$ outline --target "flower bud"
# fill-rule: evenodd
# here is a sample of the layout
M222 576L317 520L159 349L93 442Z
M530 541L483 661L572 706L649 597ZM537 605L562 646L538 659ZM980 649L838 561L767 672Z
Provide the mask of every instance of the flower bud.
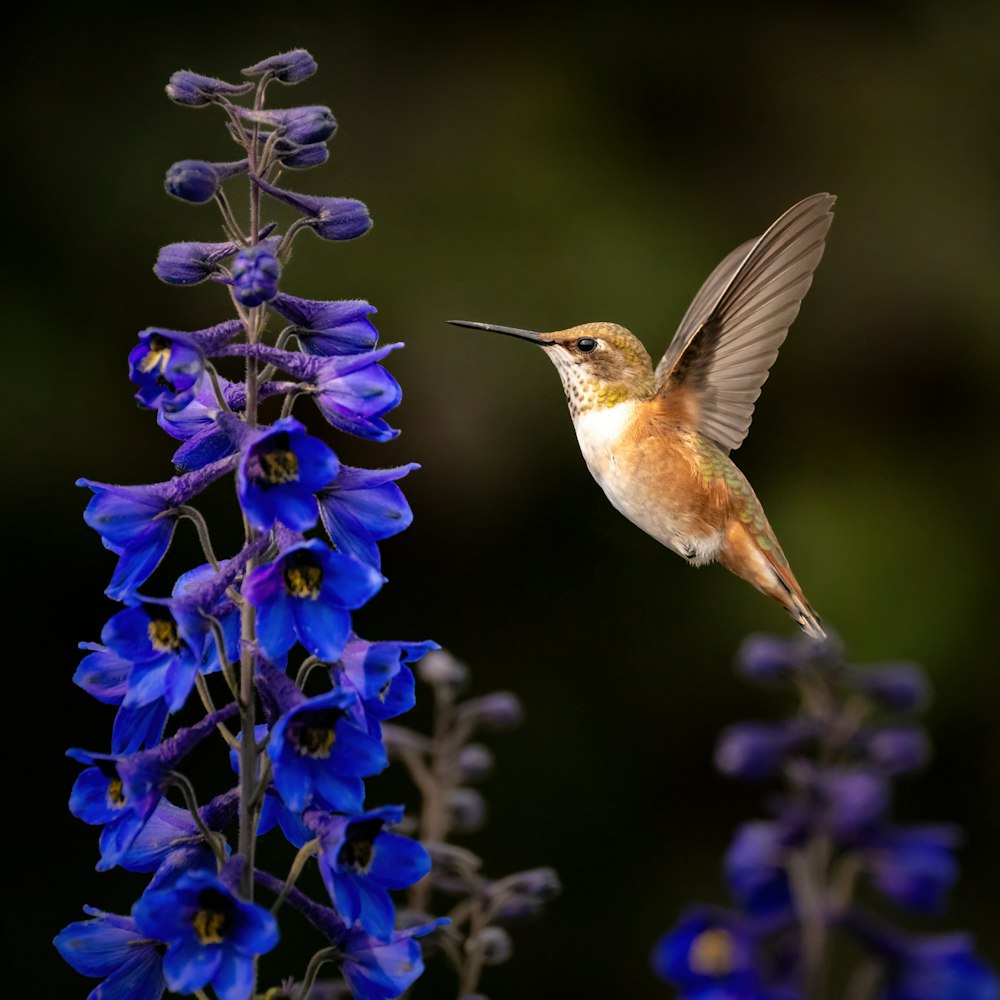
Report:
M182 200L194 203L203 203L212 199L218 187L219 182L217 173L212 165L204 161L194 160L183 160L175 163L167 170L164 185L167 193Z
M240 71L247 76L259 76L265 74L281 83L288 85L298 83L314 74L318 65L307 50L299 48L270 57Z
M306 169L323 164L329 157L329 151L325 143L315 143L306 145L294 147L291 151L278 157L278 162L284 167L291 169Z
M240 108L236 111L246 120L280 130L282 138L295 145L307 145L324 142L331 138L337 129L337 123L330 109L324 106L306 106L288 109L254 110Z
M492 772L494 764L494 756L487 746L478 743L465 745L459 753L458 764L460 775L460 780L467 783L472 783L483 780Z
M203 106L211 103L216 96L233 96L247 93L254 86L250 82L234 85L218 79L205 76L189 71L177 71L171 76L166 89L167 96L176 103L188 106Z
M774 775L780 768L788 754L797 749L812 735L811 727L802 724L799 719L789 723L740 723L729 727L723 731L716 746L715 763L720 772L730 776L751 780L760 780Z
M451 790L447 798L447 805L451 826L455 833L464 834L476 832L486 824L487 816L487 809L485 799L477 792L470 788L459 788Z
M488 966L502 964L510 959L513 952L513 945L509 934L502 928L494 926L489 926L467 940L465 946L467 952L479 954L483 964Z
M739 673L751 680L763 682L787 680L805 664L807 659L805 643L797 639L791 640L761 634L748 636L741 645L737 653L737 668Z
M426 654L416 667L421 680L433 686L443 686L448 687L457 692L467 683L469 672L467 666L444 650L436 650Z
M468 700L461 704L458 709L459 716L490 731L503 731L519 725L523 719L523 709L517 696L510 692L500 691L482 697Z
M855 689L865 694L877 705L886 709L907 712L918 712L926 706L930 699L930 688L925 672L917 663L900 662L859 670L851 675L850 682Z
M930 744L923 730L916 727L899 727L887 726L882 728L872 730L866 735L865 750L870 761L877 766L890 774L904 774L918 769L926 763L930 755Z
M168 284L179 285L190 285L200 283L219 271L219 263L237 252L240 248L236 243L216 243L180 242L166 245L159 252L154 268L154 272L158 278Z
M557 871L549 867L541 867L514 873L498 881L491 889L491 895L506 893L528 896L544 901L550 901L560 894L562 887Z
M280 189L258 177L250 175L255 184L271 196L292 206L311 220L310 225L321 238L331 240L343 240L356 238L365 234L373 225L366 206L361 202L354 199L335 197L317 197Z
M274 298L277 292L277 286L280 270L278 262L271 248L264 242L239 251L233 261L232 270L234 294L238 302L247 307L255 307Z

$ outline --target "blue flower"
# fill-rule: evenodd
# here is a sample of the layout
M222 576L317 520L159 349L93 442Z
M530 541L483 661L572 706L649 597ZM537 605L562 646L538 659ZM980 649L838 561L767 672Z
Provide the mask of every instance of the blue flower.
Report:
M373 349L379 336L369 317L377 309L364 301L326 301L301 299L279 292L271 302L271 307L290 322L303 350L309 355L330 356L359 353Z
M348 556L332 551L321 541L311 540L286 548L274 562L255 569L247 576L242 593L257 610L258 639L265 653L273 660L279 659L294 645L296 637L308 651L323 660L334 662L341 653L350 631L350 610L360 607L378 591L384 579L375 569Z
M395 931L388 942L382 942L360 930L351 931L343 945L345 953L342 962L342 971L356 1000L388 1000L399 996L423 973L423 961L420 947L415 938L423 936L449 921L441 919L429 924L403 931Z
M74 748L67 751L67 755L89 766L78 776L71 793L69 811L86 823L103 826L99 843L101 855L97 870L106 870L115 866L130 847L158 806L178 763L222 722L236 714L237 706L232 704L207 715L197 724L182 729L156 747L127 755L94 753Z
M139 333L140 342L130 353L128 359L130 379L140 387L135 398L146 408L182 409L193 397L195 386L203 373L205 358L199 346L173 331L163 331L157 328L150 328Z
M334 479L341 465L331 449L319 439L307 434L303 425L291 416L279 420L271 427L259 433L248 446L237 471L237 490L241 504L251 524L260 531L269 530L277 519L294 530L305 530L317 524L318 514L315 493Z
M413 463L393 469L367 470L341 466L336 478L316 493L320 516L331 540L337 549L379 568L380 556L377 542L403 531L412 521L412 512L402 492L394 482L419 466Z
M318 409L331 425L349 434L377 441L385 441L396 437L399 433L380 418L399 404L402 395L400 385L387 370L376 363L402 344L392 344L364 354L317 359L316 372L310 394Z
M146 408L173 410L183 409L194 397L203 374L206 356L222 348L245 329L240 320L230 320L196 331L178 331L152 326L139 333L140 343L129 353L129 377L139 388L135 398Z
M319 864L322 877L335 907L348 926L357 925L380 941L390 941L395 921L395 908L387 890L406 889L422 879L430 870L430 858L422 846L411 839L387 832L386 826L400 823L403 815L402 807L387 806L355 816L334 816L324 812L308 811L303 819L320 840Z
M863 853L864 865L870 870L874 884L888 898L901 905L921 912L934 913L944 909L948 894L958 877L958 866L953 853L960 841L960 831L955 827L943 825L921 825L893 828L880 832Z
M753 941L748 931L736 915L696 908L683 914L679 925L663 936L654 948L651 962L658 977L676 985L686 1000L759 1000L760 979L754 964Z
M369 642L353 634L341 654L339 667L363 700L385 700L388 685L403 669L403 664L419 661L427 652L440 648L434 641L413 642L385 641Z
M817 822L840 843L862 842L876 830L884 818L889 805L889 788L885 776L865 768L831 767L813 772L807 783L816 798Z
M814 736L814 727L806 720L795 719L781 723L765 723L749 722L732 725L723 731L716 746L715 762L721 772L730 776L751 780L758 780L773 776L784 763L787 756L799 748Z
M742 824L737 830L724 859L725 880L730 892L747 914L757 917L769 917L788 912L792 906L792 896L787 874L783 866L787 849L782 828L776 823L759 821Z
M279 934L276 919L261 906L238 899L217 876L203 871L194 871L181 876L171 887L146 892L135 905L133 913L136 924L143 933L168 945L162 968L169 987L174 992L189 993L211 985L221 1000L246 1000L253 986L255 956L269 952L277 945Z
M848 676L848 680L855 689L863 693L877 705L888 710L907 712L918 712L926 706L930 699L930 686L925 672L917 663L899 662L852 671Z
M277 285L280 274L280 268L274 252L267 243L260 243L253 246L242 249L236 254L231 268L234 295L237 301L247 307L256 307L273 298L277 291Z
M890 962L884 1000L996 1000L1000 995L1000 984L994 971L975 954L969 937L965 933L912 939L893 956Z
M267 750L273 765L275 786L288 808L294 812L302 812L316 795L333 811L357 813L362 810L364 791L361 779L380 772L387 764L385 750L381 743L351 721L351 712L356 708L356 696L351 692L338 689L303 701L286 713L274 726Z
M103 912L91 907L84 907L84 911L94 919L72 923L62 930L53 942L62 957L82 975L104 979L102 983L89 994L88 1000L160 1000L166 987L163 972L164 945L139 931L133 919Z
M80 663L73 677L75 683L101 702L119 706L112 730L111 752L115 754L127 754L158 743L161 739L168 712L166 700L162 698L155 699L143 706L127 707L122 705L128 690L128 680L133 663L120 657L112 650L95 643L81 643L79 647L90 651Z
M109 620L102 631L102 642L121 658L132 663L124 704L131 708L146 705L162 697L171 712L180 711L191 691L199 665L203 659L206 640L205 635L194 635L174 615L169 607L159 603L146 602L120 611Z

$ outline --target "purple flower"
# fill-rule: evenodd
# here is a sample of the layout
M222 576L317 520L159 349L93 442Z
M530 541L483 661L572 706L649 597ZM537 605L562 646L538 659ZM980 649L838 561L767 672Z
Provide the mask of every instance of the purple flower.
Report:
M222 80L205 76L189 71L177 71L171 76L165 90L169 98L176 103L189 106L203 106L211 103L217 98L245 94L253 88L253 84L249 82L237 84L230 84Z
M356 1000L389 1000L402 994L424 972L421 950L415 938L426 935L441 925L449 922L444 918L423 926L393 933L389 942L382 942L360 930L353 931L347 937L343 947L342 971Z
M165 698L155 699L145 705L127 708L123 703L128 690L128 681L132 666L131 662L120 657L112 650L95 643L81 643L80 648L91 651L82 660L73 676L74 683L102 702L120 707L112 728L111 750L112 754L127 754L158 743L162 736L168 712Z
M345 240L362 236L371 228L372 222L366 206L362 202L349 198L311 196L280 189L251 174L254 183L273 197L292 206L311 220L310 225L321 238L332 240Z
M401 389L395 379L377 362L402 344L391 344L365 354L318 359L311 395L320 411L330 424L347 433L377 441L387 441L399 434L380 417L400 403Z
M736 659L739 672L750 680L764 682L788 680L801 670L808 662L817 645L806 639L786 639L764 634L755 634L747 637L738 650Z
M102 631L102 642L121 658L132 663L124 704L134 708L164 698L171 712L179 711L186 701L204 652L205 636L191 633L183 622L179 621L168 606L159 603L145 602L120 611L109 620Z
M310 355L331 356L359 353L369 350L377 343L377 332L369 317L377 310L365 301L326 301L301 299L279 292L271 302L271 307L289 321L300 342L303 351Z
M255 307L274 298L280 273L279 265L275 254L267 243L259 243L253 246L242 249L236 254L231 268L234 294L238 302L247 307Z
M356 697L351 691L333 690L324 695L304 700L285 714L275 725L267 749L273 765L275 786L288 808L294 812L302 812L316 795L330 809L342 812L360 812L363 802L363 785L360 779L380 772L387 765L385 750L377 740L353 724L349 714L355 708Z
M129 353L129 378L140 387L135 397L144 407L155 408L181 409L193 398L194 389L204 370L204 357L197 345L189 342L175 332L152 328L140 332L140 343Z
M694 909L684 914L676 927L662 937L655 947L652 956L653 969L660 978L676 985L686 999L698 1000L757 1000L761 983L754 964L753 941L738 915L704 909Z
M323 542L312 540L286 548L274 562L258 567L249 574L243 586L243 594L257 609L258 638L265 653L273 660L281 658L292 646L297 638L308 651L326 661L336 661L350 633L350 610L360 607L380 589L383 579L375 569L348 556L332 551Z
M136 924L143 933L168 945L162 968L171 991L186 993L211 985L221 1000L246 1000L253 986L255 956L269 952L277 945L279 934L276 919L261 906L241 900L214 874L194 870L182 876L169 888L147 891L134 906L133 913Z
M104 546L120 557L111 581L105 592L112 599L123 600L133 595L135 591L155 570L169 546L180 513L178 509L210 484L233 468L235 461L221 461L189 474L177 477L162 483L121 487L80 478L75 485L89 488L95 493L84 513L85 522L100 534Z
M140 932L132 918L103 912L91 907L84 907L84 911L94 919L71 923L52 941L62 957L80 974L105 980L90 995L88 1000L160 1000L166 987L163 972L164 945Z
M381 564L377 542L403 531L412 521L412 513L404 495L394 482L420 466L413 463L393 469L367 470L341 466L335 479L316 493L320 516L331 540L339 550L379 568Z
M852 671L848 679L853 687L864 694L879 706L890 710L908 712L920 712L930 701L930 687L925 672L917 663L899 662Z
M953 853L961 839L960 830L943 824L888 828L875 836L863 855L865 865L870 871L874 884L885 896L898 904L920 912L935 913L944 909L948 894L958 877L958 866Z
M716 765L721 772L730 776L751 780L758 780L770 777L777 773L788 755L797 750L815 735L813 726L805 720L794 719L784 723L761 723L751 722L735 724L724 730L716 746L715 757Z
M98 870L106 870L115 866L130 847L159 804L177 764L222 722L236 714L236 705L232 704L206 716L198 724L179 730L174 736L151 749L127 755L94 753L74 748L67 751L67 755L89 766L76 778L70 800L70 811L86 823L103 826L100 839L101 858L97 866Z
M263 75L287 85L298 83L316 73L317 64L308 51L298 48L262 60L249 67L243 69L242 73L247 76L259 76Z
M869 837L884 818L889 805L889 788L885 776L863 768L832 767L814 773L808 783L817 800L818 821L839 843L855 843Z
M319 439L307 434L304 426L291 416L279 420L271 427L260 432L247 447L237 473L237 491L246 516L254 527L262 531L269 530L277 519L293 530L305 530L315 525L318 518L316 492L334 479L341 466L331 449Z
M355 816L335 816L325 812L307 811L304 817L306 823L320 840L319 866L324 882L338 912L349 926L357 925L378 940L389 941L394 927L395 909L387 890L405 889L419 881L430 871L430 857L417 841L388 832L386 827L401 822L403 814L402 807L388 806Z
M997 1000L1000 995L1000 983L992 969L974 953L972 940L964 933L938 936L914 938L893 949L889 957L885 1000Z
M923 730L912 726L887 726L868 730L862 733L862 740L865 753L869 761L887 774L893 775L907 773L918 769L926 763L930 755L929 741Z
M757 821L743 824L738 828L724 859L724 869L726 884L734 898L749 916L768 917L787 912L793 904L787 874L783 866L786 850L784 833L777 823Z

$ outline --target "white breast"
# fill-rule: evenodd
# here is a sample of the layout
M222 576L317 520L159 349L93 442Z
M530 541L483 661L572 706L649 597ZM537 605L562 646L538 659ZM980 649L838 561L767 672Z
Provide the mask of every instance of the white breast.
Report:
M616 466L615 453L623 433L633 418L636 406L634 402L628 401L609 407L592 407L579 412L574 419L574 425L583 457L594 477L617 506L615 494Z

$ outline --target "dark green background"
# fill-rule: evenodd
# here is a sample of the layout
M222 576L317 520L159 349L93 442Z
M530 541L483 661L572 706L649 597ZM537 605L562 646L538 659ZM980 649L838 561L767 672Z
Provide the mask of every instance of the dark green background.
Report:
M111 716L70 684L79 639L94 639L114 607L101 595L114 563L79 517L86 499L74 478L147 483L168 477L171 445L133 401L123 359L144 325L194 329L227 317L219 288L167 289L149 271L157 248L170 240L219 238L214 211L176 204L162 193L162 172L176 158L232 158L218 115L171 106L161 88L178 67L234 79L245 64L297 44L313 51L321 73L294 91L273 90L272 100L330 104L341 124L327 168L285 180L301 190L363 198L376 222L366 239L341 246L303 238L282 287L303 296L370 299L384 340L407 342L389 364L405 389L394 443L344 445L356 465L423 464L405 483L416 524L383 547L388 586L356 620L370 638L435 638L473 665L476 693L509 686L525 700L524 729L498 738L489 830L471 841L494 874L544 863L559 868L567 889L540 924L515 932L516 959L483 980L491 997L669 996L647 969L649 947L689 900L724 901L718 864L735 823L760 814L760 793L717 778L710 763L714 736L729 721L783 711L782 699L751 690L732 674L732 653L748 631L795 632L782 610L718 567L693 571L614 513L586 472L551 364L529 345L443 325L454 317L549 330L600 319L628 325L658 358L697 286L722 256L800 198L824 189L840 197L825 260L760 401L749 439L735 457L754 485L810 599L858 662L905 658L926 664L937 694L927 718L937 754L929 770L899 787L898 813L907 820L956 820L967 830L962 879L947 917L913 926L975 929L984 953L1000 964L1000 724L996 630L1000 221L998 5L663 5L655 16L637 4L484 8L321 4L164 6L147 15L99 5L66 15L40 9L31 35L7 38L5 318L9 583L26 608L8 606L9 678L6 980L46 996L83 996L88 988L47 944L83 903L126 910L143 877L93 873L97 834L64 811L76 767L61 755L68 744L104 750ZM224 495L211 510L231 519L236 509Z

